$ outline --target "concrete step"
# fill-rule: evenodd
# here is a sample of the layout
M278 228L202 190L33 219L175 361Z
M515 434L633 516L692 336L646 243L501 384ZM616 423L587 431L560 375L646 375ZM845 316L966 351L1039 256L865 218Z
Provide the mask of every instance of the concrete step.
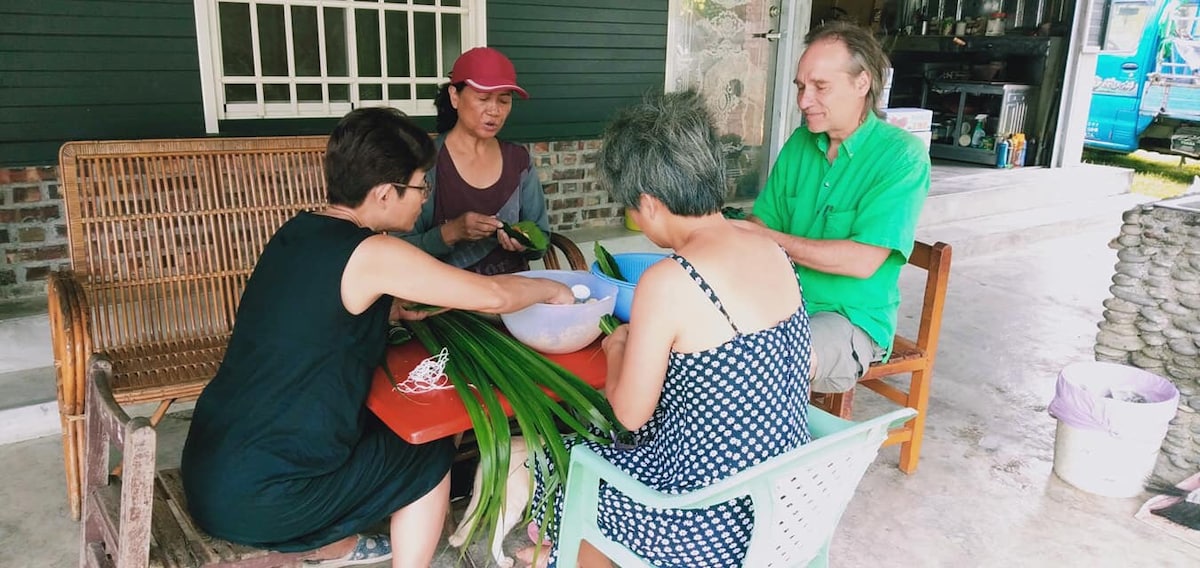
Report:
M929 242L942 241L952 244L955 259L989 254L1048 239L1072 235L1090 230L1110 229L1114 238L1119 235L1123 212L1137 205L1156 200L1146 196L1128 193L1081 201L1044 205L1036 208L928 225L922 224L917 231L917 239Z
M56 400L55 370L53 366L40 367L0 373L0 411L13 408L37 404Z
M48 316L43 305L41 313L0 319L0 373L4 373L44 367L54 365L50 341ZM0 391L0 402L4 394Z
M969 170L958 170L955 175L942 174L939 178L936 167L933 183L920 219L921 227L1040 208L1057 204L1088 202L1128 192L1132 181L1132 170L1088 164L1076 167L1056 169L1038 168L1022 168L1007 170L983 169L974 174Z

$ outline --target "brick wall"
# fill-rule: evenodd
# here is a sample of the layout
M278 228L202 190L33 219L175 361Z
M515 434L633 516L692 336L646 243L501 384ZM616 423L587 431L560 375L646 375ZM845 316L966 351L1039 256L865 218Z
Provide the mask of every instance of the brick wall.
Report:
M0 169L0 301L38 298L45 296L45 280L51 271L68 265L66 230L56 166L36 168ZM551 229L557 231L622 223L623 208L611 202L607 193L598 187L594 171L595 155L601 145L599 140L565 142L541 142L527 145L537 168L546 194Z
M0 169L0 259L0 301L45 296L45 281L51 271L67 264L67 241L56 167L43 167L39 168Z
M546 196L550 227L555 231L565 231L578 228L621 224L624 212L621 206L612 202L607 192L599 187L595 173L595 160L601 144L599 140L543 142L528 145L533 162L538 169Z

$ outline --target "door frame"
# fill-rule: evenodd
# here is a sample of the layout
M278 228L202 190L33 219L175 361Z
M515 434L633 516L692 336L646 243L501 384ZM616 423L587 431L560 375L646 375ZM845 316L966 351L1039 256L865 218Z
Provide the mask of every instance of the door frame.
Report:
M767 119L771 122L770 135L767 143L769 165L773 165L778 154L793 130L801 124L801 117L795 102L793 81L796 63L804 49L803 39L808 31L812 8L812 0L778 0L780 9L778 38L774 87L770 95L772 112ZM669 53L665 59L664 89L668 91L672 88L672 80L675 75L672 71ZM683 0L669 0L668 13L675 13ZM672 33L668 31L668 51L675 43Z

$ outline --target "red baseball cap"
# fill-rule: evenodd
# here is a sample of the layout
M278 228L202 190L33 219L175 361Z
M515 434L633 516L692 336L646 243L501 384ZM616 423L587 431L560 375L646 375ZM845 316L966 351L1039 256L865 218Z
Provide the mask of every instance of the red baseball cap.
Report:
M527 100L529 94L517 84L515 67L507 57L495 49L487 47L477 47L464 52L455 62L450 77L453 83L464 82L474 89L483 92L512 91Z

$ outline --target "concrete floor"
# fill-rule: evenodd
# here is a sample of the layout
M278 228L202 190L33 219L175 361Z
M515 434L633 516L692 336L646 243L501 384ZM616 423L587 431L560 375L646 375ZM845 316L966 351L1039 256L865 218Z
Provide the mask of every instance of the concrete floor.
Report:
M1200 551L1131 517L1148 495L1133 499L1102 498L1083 493L1060 481L1052 472L1054 421L1046 412L1057 372L1067 363L1089 359L1116 254L1105 246L1119 226L1119 215L1109 227L954 261L924 448L918 472L908 477L897 470L897 448L885 448L864 479L837 532L832 549L833 565L851 567L900 566L1006 567L1011 566L1197 566ZM77 563L78 525L68 520L64 496L60 439L47 437L0 447L0 567L67 567ZM163 465L175 462L187 424L186 412L166 419L160 435ZM901 330L914 328L922 282L918 273L905 273ZM874 393L860 389L856 410L859 418L883 412L886 407ZM490 566L483 550L473 550L464 566ZM436 566L455 566L455 550L443 550Z

